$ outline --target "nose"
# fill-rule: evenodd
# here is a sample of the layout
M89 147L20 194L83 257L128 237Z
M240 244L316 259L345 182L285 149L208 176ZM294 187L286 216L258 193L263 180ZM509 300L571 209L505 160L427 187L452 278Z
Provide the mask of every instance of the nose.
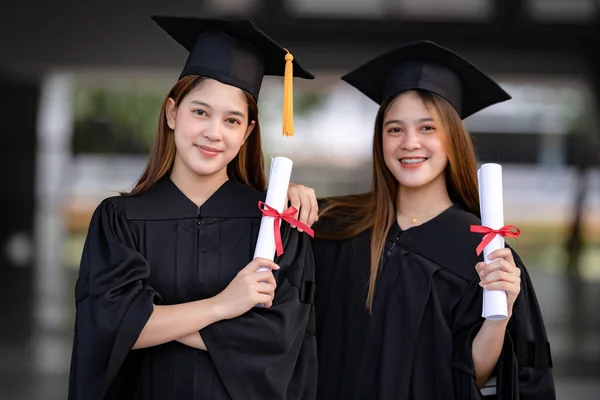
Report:
M214 142L222 140L222 125L218 119L214 118L205 126L205 128L203 132L203 136L210 141L214 141Z
M418 133L414 130L416 129L408 129L406 133L403 138L401 145L402 149L405 150L409 151L418 149L421 147L420 143L420 139Z

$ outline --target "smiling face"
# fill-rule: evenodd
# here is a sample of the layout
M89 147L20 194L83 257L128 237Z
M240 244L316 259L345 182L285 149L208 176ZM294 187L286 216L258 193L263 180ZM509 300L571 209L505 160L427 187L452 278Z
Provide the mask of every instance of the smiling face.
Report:
M445 185L445 170L448 163L448 158L443 141L444 133L440 124L428 109L415 91L407 91L398 96L392 103L384 116L382 134L382 148L385 164L402 187L410 189L417 189L431 185Z
M236 156L255 125L255 121L249 121L248 103L242 90L233 86L224 84L212 79L205 79L187 94L177 107L174 100L170 99L166 112L168 127L174 131L174 138L176 150L173 171L190 172L204 177L215 176L226 178L227 172L227 166Z

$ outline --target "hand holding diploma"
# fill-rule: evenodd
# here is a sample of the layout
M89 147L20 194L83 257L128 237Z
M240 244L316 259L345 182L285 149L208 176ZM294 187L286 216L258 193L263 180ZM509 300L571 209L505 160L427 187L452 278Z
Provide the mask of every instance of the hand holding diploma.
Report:
M283 157L275 157L272 161L270 171L268 185L265 202L259 202L258 206L263 213L257 241L255 249L254 258L260 257L269 260L274 260L275 254L280 255L284 252L280 231L281 225L281 220L285 221L299 227L312 237L314 234L312 229L293 218L297 211L294 207L290 207L284 211L293 163L290 159ZM270 269L261 267L256 271L259 272Z
M478 172L480 203L482 226L471 226L471 231L484 234L483 240L476 250L478 255L483 252L485 261L477 265L477 270L482 280L480 284L484 287L482 316L487 319L494 320L503 320L509 316L507 297L507 290L511 298L511 306L520 290L520 271L515 265L511 251L505 248L504 237L518 237L520 232L517 228L504 225L502 181L502 167L498 164L483 164Z

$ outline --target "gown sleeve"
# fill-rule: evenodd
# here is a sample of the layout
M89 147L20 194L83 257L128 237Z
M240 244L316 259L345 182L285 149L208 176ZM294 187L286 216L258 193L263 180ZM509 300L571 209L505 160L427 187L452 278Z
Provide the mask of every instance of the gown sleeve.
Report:
M495 369L497 394L497 400L513 399L528 400L552 400L556 398L552 368L552 361L550 347L539 304L528 272L518 255L513 251L515 263L521 270L521 290L513 308L513 314L508 324L502 351ZM477 334L484 320L481 316L483 292L479 285L479 277L475 278L470 284L457 308L454 320L454 349L453 370L456 398L465 399L485 399L476 386L474 368L471 349L473 340Z
M75 289L76 315L69 384L69 400L84 399L88 400L103 399L111 386L138 337L153 311L153 303L160 303L160 297L152 288L145 284L150 274L150 269L145 259L134 248L134 238L128 227L123 210L109 198L98 206L92 217L83 251L78 278Z
M255 308L237 318L219 321L204 328L200 332L212 360L232 399L307 399L316 397L317 366L313 308L314 288L314 262L309 240L306 236L288 227L287 234L288 238L284 254L274 261L280 266L280 270L274 273L277 283L274 301L272 307L267 309Z

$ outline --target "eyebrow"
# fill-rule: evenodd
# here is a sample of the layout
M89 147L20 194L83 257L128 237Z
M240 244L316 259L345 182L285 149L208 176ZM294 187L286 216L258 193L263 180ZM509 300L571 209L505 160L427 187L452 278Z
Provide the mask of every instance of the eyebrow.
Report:
M227 115L234 115L242 117L245 117L245 114L243 112L235 110L231 110L226 112ZM191 103L194 104L206 107L212 109L212 107L208 104L204 102L197 100L192 100Z
M385 126L393 124L403 124L405 123L401 120L395 119L391 120L389 120L384 123L384 127ZM419 119L416 121L417 123L434 122L433 118L429 117L425 117L427 118L423 118Z

